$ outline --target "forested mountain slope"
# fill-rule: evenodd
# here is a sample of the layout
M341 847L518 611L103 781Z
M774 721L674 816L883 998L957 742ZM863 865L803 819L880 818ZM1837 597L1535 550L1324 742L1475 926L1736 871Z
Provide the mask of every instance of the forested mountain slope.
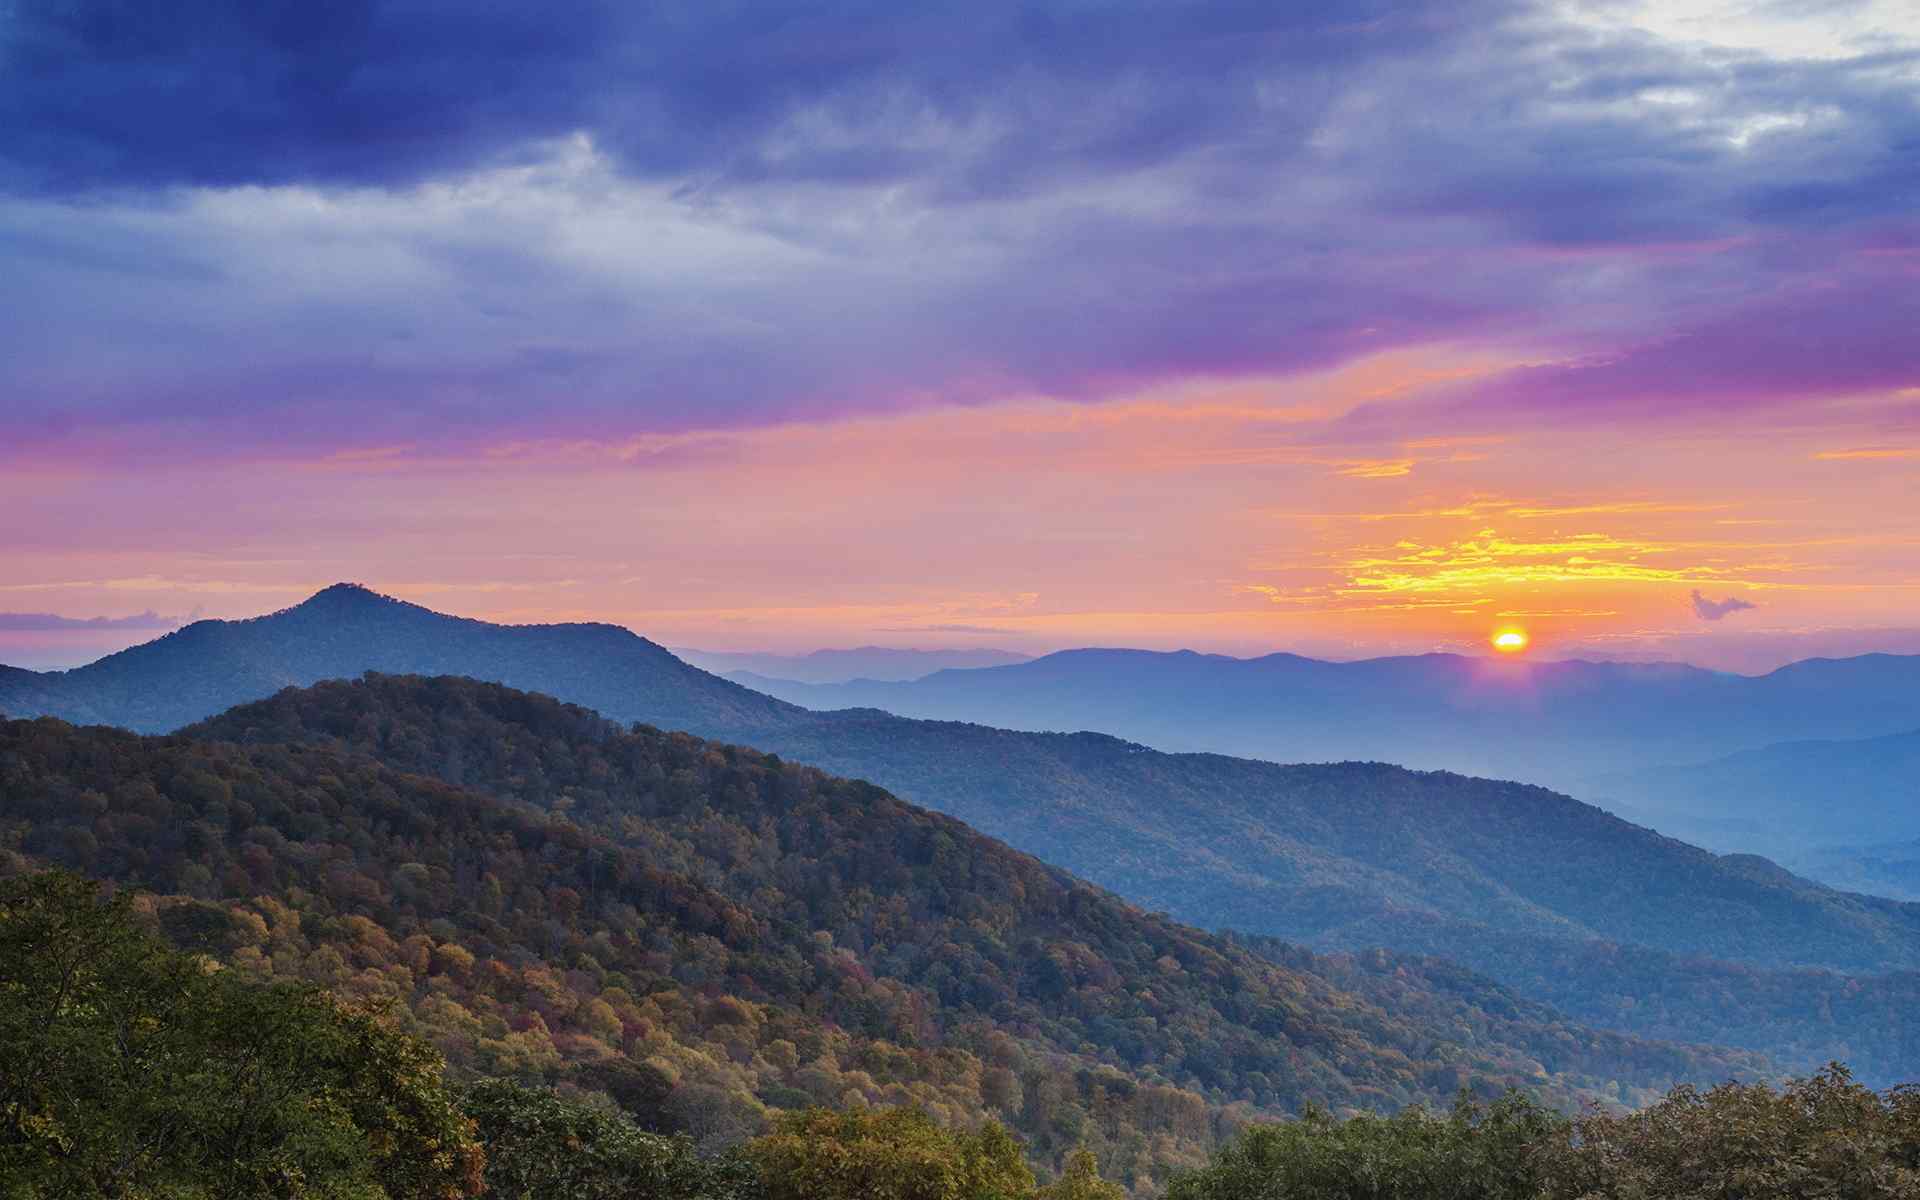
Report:
M1751 859L1717 857L1539 788L1368 764L1285 766L1206 755L1167 755L1100 734L1046 735L904 719L869 710L812 714L699 672L632 634L605 626L503 627L445 617L357 589L337 588L288 613L203 634L226 654L199 654L177 636L117 657L142 697L177 699L265 688L253 658L349 676L379 662L433 660L465 674L540 678L565 700L590 700L611 718L685 728L877 783L1180 921L1334 948L1382 947L1449 958L1588 1019L1630 1032L1714 1036L1725 981L1767 970L1767 1008L1739 1026L1755 1032L1750 1045L1793 1056L1843 1039L1823 1007L1791 986L1792 968L1818 967L1867 976L1920 967L1920 907L1835 892ZM1878 1080L1910 1063L1904 1019L1865 1030L1888 1055L1857 1065ZM1622 952L1638 964L1666 962L1664 1011L1624 1003L1654 978L1618 976L1611 965ZM1698 981L1684 963L1712 959Z
M1530 934L1404 911L1390 927L1395 943L1416 954L1443 955L1475 963L1583 1021L1669 1039L1728 1042L1767 1052L1799 1069L1814 1069L1835 1057L1855 1064L1865 1078L1889 1082L1920 1076L1920 1031L1910 1013L1920 1013L1920 974L1902 973L1856 978L1824 971L1771 969L1554 932ZM513 694L486 690L470 693L464 716L450 724L434 716L452 682L374 678L350 684L328 684L242 707L189 732L239 740L317 740L361 751L403 767L543 804L557 791L614 787L572 775L558 779L524 734L531 712L501 712ZM1461 968L1436 958L1363 955L1360 960L1379 963L1375 976L1401 978L1411 971L1469 988L1488 985ZM1807 887L1762 861L1718 859L1678 847L1763 889ZM543 719L535 723L547 739L565 744L599 737L595 724ZM1380 830L1355 832L1355 839L1390 838L1389 826L1414 824L1408 813L1379 815ZM1610 828L1644 834L1588 808L1555 798ZM1297 948L1252 937L1248 942L1287 961ZM1265 915L1243 908L1249 925L1287 919L1284 910ZM520 767L501 765L501 754L531 756ZM1295 903L1304 892L1277 894L1276 905ZM1064 743L1102 745L1111 739L1062 739ZM989 758L981 772L1005 768L1004 760ZM1358 770L1396 777L1407 773L1375 768ZM368 688L384 697L370 707ZM959 727L990 738L996 732ZM1024 744L1025 735L999 735Z
M1603 938L1771 965L1818 965L1853 971L1920 965L1920 909L1844 895L1780 874L1759 874L1538 788L1367 764L1288 766L1209 755L1165 755L1108 736L1019 733L960 723L909 721L866 710L816 714L759 695L686 665L651 643L612 626L500 626L448 617L343 584L292 610L250 622L206 622L67 675L34 677L94 698L49 708L53 715L150 729L172 723L139 714L219 707L270 692L271 678L353 677L366 670L454 673L544 692L610 716L742 742L882 785L1182 920L1335 945L1407 944L1436 949L1436 925L1461 921L1502 930ZM116 688L141 699L122 705Z
M1856 972L1920 967L1920 906L1842 893L1742 858L1717 857L1542 788L1376 764L1280 765L1208 755L1165 755L1106 736L1022 734L950 722L903 730L900 718L854 711L760 735L770 749L843 773L863 775L1180 919L1329 945L1397 947L1446 954L1479 943L1482 931L1610 940L1770 966L1821 966Z
M162 927L246 970L397 998L460 1067L603 1088L656 1122L719 1140L758 1128L769 1105L918 1101L959 1121L983 1111L1006 1116L1047 1160L1086 1140L1124 1177L1194 1161L1220 1134L1262 1110L1387 1106L1521 1083L1560 1098L1640 1099L1675 1079L1712 1079L1764 1069L1756 1057L1585 1031L1475 978L1424 978L1389 961L1325 959L1294 949L1285 965L1157 916L879 789L734 747L617 725L545 698L463 680L379 679L285 694L188 735L154 738L45 720L0 724L0 850L17 868L47 862L194 900L163 905ZM229 727L246 732L250 745L213 740Z

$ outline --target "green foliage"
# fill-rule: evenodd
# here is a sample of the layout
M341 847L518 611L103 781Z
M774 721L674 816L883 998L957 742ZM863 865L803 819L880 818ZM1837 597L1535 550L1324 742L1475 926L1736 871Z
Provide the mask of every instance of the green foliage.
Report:
M1069 1155L1059 1179L1037 1190L1038 1200L1125 1200L1125 1190L1118 1185L1100 1178L1095 1156L1085 1148L1079 1148Z
M1347 1112L1527 1085L1554 1102L1650 1099L1674 1080L1754 1072L1750 1058L1585 1031L1480 979L1400 962L1259 953L1133 908L1034 859L870 787L743 749L613 724L546 698L463 680L374 677L282 694L187 736L159 739L45 721L0 724L0 861L52 862L161 892L154 915L170 939L217 957L251 980L312 984L355 999L387 1002L463 1076L504 1076L611 1096L645 1129L684 1133L709 1150L760 1134L776 1111L810 1106L919 1106L950 1128L991 1116L1019 1133L1036 1165L1051 1173L1083 1145L1108 1176L1143 1192L1245 1125L1315 1102Z
M774 1131L749 1144L747 1153L758 1169L766 1200L1030 1200L1035 1190L1033 1176L1023 1160L1018 1143L998 1123L988 1122L975 1133L943 1129L920 1110L904 1108L875 1112L812 1109L781 1115Z
M1853 1081L1844 1069L1835 1065L1811 1077L1793 1081L1779 1091L1764 1085L1725 1085L1704 1093L1683 1087L1649 1109L1626 1115L1591 1114L1576 1122L1574 1142L1548 1159L1547 1200L1694 1200L1701 1197L1736 1197L1740 1200L1805 1200L1827 1196L1842 1200L1908 1200L1920 1194L1920 1090L1905 1087L1878 1094Z
M337 1198L341 1200L445 1200L477 1194L480 1154L441 1082L438 1055L365 1011L348 1008L312 988L258 986L194 958L169 951L137 923L127 896L101 901L94 884L71 875L52 873L0 883L0 1175L15 1196L65 1200L93 1196Z
M656 1200L726 1200L753 1195L752 1169L740 1159L702 1160L689 1139L646 1133L620 1112L504 1080L486 1080L469 1089L464 1104L487 1151L486 1171L487 1195L502 1200L627 1200L639 1196Z
M1905 1087L1875 1094L1837 1065L1782 1086L1729 1083L1704 1092L1683 1085L1647 1109L1624 1114L1593 1111L1571 1122L1515 1094L1484 1108L1463 1101L1445 1118L1415 1107L1392 1117L1360 1116L1342 1122L1316 1111L1297 1121L1253 1127L1216 1153L1210 1165L1174 1178L1167 1200L1817 1200L1910 1200L1920 1193L1920 1090Z
M1539 1148L1561 1136L1566 1122L1556 1114L1515 1093L1483 1108L1463 1098L1446 1117L1416 1106L1389 1117L1364 1115L1341 1121L1315 1109L1297 1121L1252 1127L1221 1151L1207 1168L1174 1179L1167 1200L1536 1200L1540 1186Z
M1468 961L1489 974L1525 981L1523 1007L1602 1029L1632 1030L1641 1038L1660 1039L1682 1054L1686 1042L1762 1049L1779 1072L1809 1073L1834 1060L1848 1061L1861 1079L1880 1087L1920 1077L1920 1040L1912 1036L1910 1014L1920 1007L1920 972L1905 971L1857 977L1820 969L1770 970L1735 962L1668 953L1632 945L1513 934L1484 928L1467 934L1449 930L1444 938L1408 940L1405 949L1447 954L1446 960L1409 953L1365 952L1346 960L1354 966L1331 971L1333 982L1375 998L1378 983L1391 988L1404 973L1425 976L1425 992L1455 996L1483 1012L1517 1014L1511 990L1500 987L1505 1003L1483 990L1487 980L1459 965ZM1270 938L1241 938L1242 943L1285 964L1293 962L1301 949ZM1653 1102L1665 1085L1655 1089L1626 1088L1612 1099L1635 1106ZM1695 1079L1754 1078L1752 1069L1692 1071ZM1589 1047L1568 1047L1559 1054L1545 1053L1544 1060L1565 1063L1567 1054L1588 1054ZM1598 1063L1612 1052L1605 1046L1595 1046ZM1551 1036L1529 1042L1545 1047Z
M439 1047L463 1073L537 1080L558 1090L483 1082L469 1101L490 1142L494 1194L571 1200L648 1194L714 1200L829 1200L1114 1200L1099 1168L1142 1195L1228 1144L1171 1187L1184 1200L1302 1197L1452 1200L1671 1200L1911 1196L1920 1185L1920 1101L1904 1090L1877 1096L1835 1070L1776 1093L1760 1085L1677 1091L1644 1114L1563 1122L1541 1106L1585 1094L1637 1100L1665 1078L1754 1065L1748 1060L1581 1030L1448 963L1381 953L1328 957L1276 942L1212 937L1149 914L880 790L741 749L607 723L582 710L467 680L376 679L291 693L235 713L220 728L250 743L146 738L48 721L0 723L0 876L50 860L165 894L105 899L85 880L55 873L0 883L0 1176L7 1200L132 1195L174 1200L283 1196L333 1200L452 1200L482 1184L472 1127L442 1086ZM1388 1111L1460 1088L1484 1098L1528 1082L1537 1100L1271 1123L1287 1107ZM991 1118L1005 1119L1057 1181L1037 1189L1015 1138ZM696 1152L752 1140L736 1160Z
M620 728L571 706L469 681L371 677L352 684L324 684L235 710L204 727L205 734L261 741L297 738L346 745L389 763L556 810L617 838L630 837L634 815L645 817L651 837L666 832L680 840L679 861L712 863L741 898L766 895L766 856L810 858L817 877L869 882L911 897L909 938L928 948L979 943L969 930L950 936L954 921L983 911L998 926L1010 894L1038 899L1055 890L1052 879L1029 880L1024 856L1009 854L964 828L865 788L738 749ZM1248 1062L1243 1068L1303 1083L1243 1097L1257 1104L1375 1104L1443 1097L1467 1082L1492 1095L1509 1085L1539 1086L1543 1071L1555 1084L1598 1089L1609 1099L1649 1099L1676 1079L1752 1074L1760 1062L1576 1030L1540 1005L1525 1005L1483 980L1426 971L1425 987L1408 985L1398 962L1378 973L1400 982L1374 990L1413 1025L1472 1023L1475 1047L1511 1046L1522 1052L1496 1064L1475 1053L1433 1069L1412 1088L1386 1086L1381 1094L1341 1096L1308 1063ZM1086 951L1050 952L1038 946L1029 961L992 961L984 977L973 964L925 959L946 1003L981 1007L1041 997L1102 1016L1120 1016L1082 966ZM1144 970L1162 997L1212 982L1162 969L1166 952L1183 965L1192 955L1163 943L1146 959L1107 936L1076 939L1122 978ZM950 767L982 794L997 794L1029 765L1024 759L987 754ZM1373 987L1346 966L1298 950L1277 960L1297 977L1324 979L1338 971L1341 992ZM841 934L842 914L871 919L852 907L862 896L828 888L829 908L810 897L804 920ZM830 840L784 834L774 846L758 824L777 812L787 824L823 809ZM1427 1056L1427 1044L1392 1020L1371 1025L1365 1040L1392 1045L1413 1060ZM1031 975L1032 983L1010 978L1027 996L984 993L1011 970ZM1295 1045L1319 1051L1329 1030L1290 1029ZM695 802L660 804L658 776ZM1205 1053L1193 1055L1191 1076L1203 1079L1218 1068ZM866 828L848 819L868 805L885 822ZM805 894L790 879L773 880L785 895ZM877 932L889 944L899 936L897 924ZM986 895L954 895L977 881ZM1292 1021L1295 990L1281 989Z

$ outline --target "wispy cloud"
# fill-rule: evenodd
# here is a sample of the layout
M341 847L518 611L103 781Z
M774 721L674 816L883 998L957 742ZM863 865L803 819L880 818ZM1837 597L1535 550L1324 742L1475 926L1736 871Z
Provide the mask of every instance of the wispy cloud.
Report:
M161 631L177 628L191 618L164 616L149 610L132 616L79 618L47 613L28 613L0 612L0 632L50 632L84 630L103 631L116 630Z
M1819 451L1812 456L1815 460L1824 461L1868 460L1907 460L1920 459L1920 447L1869 447L1861 448Z
M146 575L4 584L0 584L0 593L38 593L92 591L145 593L168 592L227 596L288 594L314 590L318 586L306 583L266 582L150 574Z

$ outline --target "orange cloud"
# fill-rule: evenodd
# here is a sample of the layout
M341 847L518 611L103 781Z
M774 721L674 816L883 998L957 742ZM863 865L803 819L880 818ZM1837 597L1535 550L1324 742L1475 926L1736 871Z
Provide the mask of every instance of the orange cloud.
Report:
M1867 460L1899 460L1920 459L1920 448L1894 447L1885 447L1877 448L1876 447L1830 450L1817 452L1811 457L1820 461Z

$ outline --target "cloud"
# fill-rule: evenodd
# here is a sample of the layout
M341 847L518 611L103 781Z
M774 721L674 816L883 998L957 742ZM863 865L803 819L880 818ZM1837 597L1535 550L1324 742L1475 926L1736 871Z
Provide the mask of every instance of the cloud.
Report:
M1876 460L1903 460L1920 458L1920 447L1865 447L1847 449L1819 451L1812 456L1816 461Z
M1453 423L1710 413L1914 380L1911 196L1920 189L1914 46L1818 60L1721 50L1571 21L1517 0L1363 0L1347 5L965 3L572 5L550 12L421 0L241 4L188 0L151 15L102 0L17 0L0 41L0 344L10 368L0 439L22 459L327 455L409 445L420 455L528 438L619 439L1040 394L1090 402L1173 378L1297 373L1394 348L1445 342L1528 346L1539 364L1465 393Z
M1753 603L1735 596L1730 596L1720 600L1714 600L1706 597L1700 590L1696 589L1691 592L1691 602L1694 613L1701 620L1718 622L1734 612L1753 609L1758 606Z
M11 8L0 121L17 181L53 190L138 186L314 183L402 187L452 171L511 162L529 144L583 130L612 150L627 173L640 177L700 173L748 182L778 179L861 184L916 180L951 162L944 189L954 195L1004 186L1012 177L1086 166L1117 170L1178 152L1232 119L1262 70L1304 71L1407 53L1434 38L1458 38L1518 9L1510 3L1364 0L1332 12L1297 6L1132 3L1095 10L994 0L897 6L869 1L828 8L789 0L638 6L592 1L552 13L493 6L476 11L440 0L353 0L325 6L186 0L163 17L128 12L103 0L23 0ZM1282 135L1304 132L1301 112L1282 108L1268 122Z
M139 614L117 618L102 617L76 618L46 613L0 613L0 632L46 632L80 630L144 630L157 631L172 630L186 623L186 619L160 615L150 610Z

